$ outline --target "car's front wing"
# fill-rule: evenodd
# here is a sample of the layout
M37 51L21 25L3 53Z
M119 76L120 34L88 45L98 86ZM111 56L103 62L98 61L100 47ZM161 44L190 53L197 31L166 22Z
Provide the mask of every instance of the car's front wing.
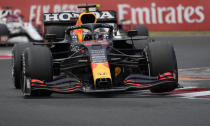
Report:
M50 82L46 82L34 79L31 79L31 90L49 90L58 93L72 93L79 92L90 93L109 92L118 92L127 91L140 90L144 90L152 88L156 86L158 86L166 84L173 84L177 83L175 77L174 73L168 72L155 77L154 77L142 75L136 75L138 74L132 75L128 75L130 76L126 77L121 87L114 87L103 89L94 89L90 87L78 80L74 78L66 78L58 79L54 81Z

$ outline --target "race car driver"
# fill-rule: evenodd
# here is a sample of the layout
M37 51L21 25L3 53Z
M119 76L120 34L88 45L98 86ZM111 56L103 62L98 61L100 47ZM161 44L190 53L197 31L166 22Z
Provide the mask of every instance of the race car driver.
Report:
M96 23L97 21L96 15L94 13L90 12L83 12L85 13L81 13L77 21L76 25L79 25L89 23ZM74 35L75 33L78 37L79 42L86 41L94 38L91 38L90 34L87 33L90 32L86 29L77 29L75 30L74 31ZM86 35L83 34L86 33Z

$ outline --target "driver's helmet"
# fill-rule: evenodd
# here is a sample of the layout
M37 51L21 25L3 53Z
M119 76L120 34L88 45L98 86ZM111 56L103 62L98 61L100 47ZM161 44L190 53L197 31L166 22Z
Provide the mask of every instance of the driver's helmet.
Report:
M94 32L94 40L102 40L103 39L102 34L103 33L98 32Z
M83 32L83 39L84 41L97 40L103 40L103 36L101 32L95 31L93 32Z
M94 13L90 12L83 12L83 14L82 12L78 18L76 25L79 25L89 23L96 23L97 21L96 15ZM74 34L77 34L79 42L80 42L84 41L85 35L82 35L85 33L85 29L76 29L75 31L74 29ZM89 34L88 32L87 34Z

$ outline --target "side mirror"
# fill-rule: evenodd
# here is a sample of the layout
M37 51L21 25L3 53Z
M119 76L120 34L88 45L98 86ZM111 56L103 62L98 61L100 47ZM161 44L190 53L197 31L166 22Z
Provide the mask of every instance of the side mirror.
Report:
M50 41L52 41L56 39L56 34L45 34L45 39L46 39Z
M139 33L135 30L129 30L127 33L128 36L131 37L135 36Z

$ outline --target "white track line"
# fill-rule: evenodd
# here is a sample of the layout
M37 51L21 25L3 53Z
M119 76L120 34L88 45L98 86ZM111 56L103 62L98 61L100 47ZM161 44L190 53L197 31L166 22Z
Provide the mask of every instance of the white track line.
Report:
M206 96L210 95L210 91L199 91L201 92L197 92L185 93L175 94L175 96L180 96L184 98L188 98L193 99L195 98L198 99L195 97Z

